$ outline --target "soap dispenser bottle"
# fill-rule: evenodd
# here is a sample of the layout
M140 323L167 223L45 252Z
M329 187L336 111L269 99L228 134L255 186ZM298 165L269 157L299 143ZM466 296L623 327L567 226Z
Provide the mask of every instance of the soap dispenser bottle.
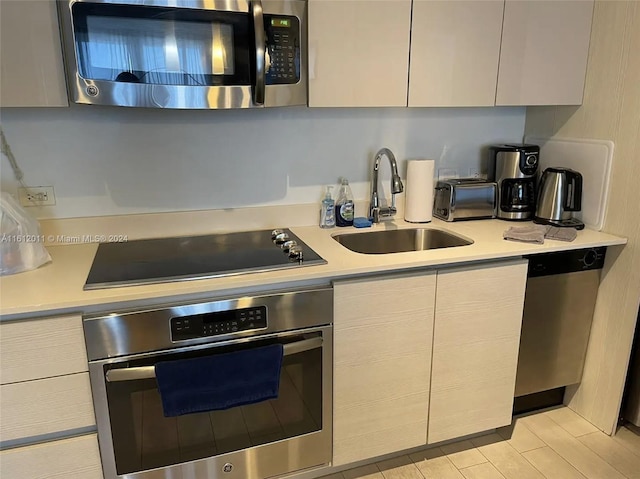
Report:
M353 226L354 214L354 202L352 193L347 178L342 178L340 187L335 207L335 220L337 226L342 227Z
M336 223L335 214L335 203L332 197L331 190L333 186L327 186L325 196L322 203L320 214L320 228L331 228L335 227Z

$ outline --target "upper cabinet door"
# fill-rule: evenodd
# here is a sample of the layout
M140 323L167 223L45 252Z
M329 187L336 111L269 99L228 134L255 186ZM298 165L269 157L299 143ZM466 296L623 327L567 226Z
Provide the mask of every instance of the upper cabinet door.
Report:
M578 105L582 103L594 2L590 0L549 1L545 0L506 0L496 102L496 105Z
M422 107L461 106L494 106L504 4L504 0L490 1L480 0L462 1L440 0L414 0L412 25L408 106Z
M309 0L309 107L386 107L407 105L407 83L411 14L411 0L379 0L373 1L351 0Z
M33 0L29 1L0 1L0 107L37 107L68 106L67 95L56 6L56 2L48 0Z

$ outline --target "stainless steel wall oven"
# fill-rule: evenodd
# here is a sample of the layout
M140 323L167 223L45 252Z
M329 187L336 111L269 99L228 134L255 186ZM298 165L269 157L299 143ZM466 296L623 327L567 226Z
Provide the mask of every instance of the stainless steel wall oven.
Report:
M98 428L98 435L105 479L121 478L126 479L261 479L326 464L331 461L332 373L332 326L333 296L331 287L317 288L128 312L107 314L83 318L89 358L89 368ZM162 362L227 356L240 351L250 351L273 344L282 345L283 354L277 398L227 408L166 417L156 375L156 366ZM251 364L258 370L263 364ZM197 372L206 375L207 370Z

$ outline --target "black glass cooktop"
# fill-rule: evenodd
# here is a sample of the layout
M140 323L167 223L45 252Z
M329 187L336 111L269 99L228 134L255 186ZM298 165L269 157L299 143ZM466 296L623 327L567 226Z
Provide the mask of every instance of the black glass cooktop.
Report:
M287 229L283 229L275 239L272 230L254 231L224 234L139 240L121 243L103 243L99 246L83 290L101 289L106 288L218 277L253 272L260 272L322 264L326 264L325 260ZM296 244L288 243L281 245L285 241L295 241ZM288 254L290 247L292 255Z

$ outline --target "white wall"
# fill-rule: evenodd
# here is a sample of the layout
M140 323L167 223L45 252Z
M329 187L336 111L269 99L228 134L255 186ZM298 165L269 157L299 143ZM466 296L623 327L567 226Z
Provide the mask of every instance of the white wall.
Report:
M638 55L640 51L640 2L596 0L595 6L583 105L579 107L530 107L527 112L526 133L531 136L565 138L587 138L613 140L615 146L604 231L629 238L628 244L622 248L609 248L597 300L582 383L576 387L568 388L567 400L570 407L606 432L611 434L616 428L640 298L640 223L638 219L638 206L640 202L640 191L637 180L640 175L640 63Z
M4 109L0 112L3 129L30 186L54 185L57 206L39 208L33 213L41 218L59 218L206 209L216 209L273 204L315 203L321 198L322 184L337 184L337 177L344 175L353 183L356 199L366 199L372 158L378 148L386 145L395 153L404 176L405 160L411 158L434 158L438 166L457 168L461 177L467 175L470 167L479 168L487 145L497 142L522 140L525 118L525 108L387 109L324 109L288 108L257 110L200 111L150 110L73 105L69 108L47 109ZM15 192L17 186L6 158L2 157L0 185L3 191ZM383 181L389 176L384 166Z

